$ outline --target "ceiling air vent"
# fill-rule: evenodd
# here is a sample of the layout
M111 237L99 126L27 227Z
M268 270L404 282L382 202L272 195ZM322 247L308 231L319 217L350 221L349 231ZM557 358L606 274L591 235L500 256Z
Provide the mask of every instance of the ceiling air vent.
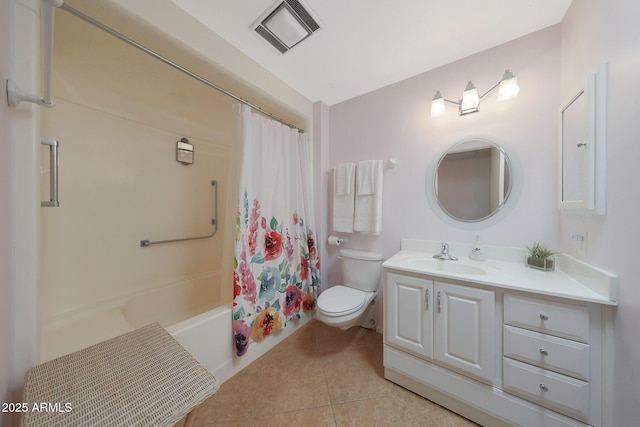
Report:
M322 27L318 19L314 17L309 7L297 0L286 0L277 2L261 17L252 26L256 32L274 47L283 54L311 35Z

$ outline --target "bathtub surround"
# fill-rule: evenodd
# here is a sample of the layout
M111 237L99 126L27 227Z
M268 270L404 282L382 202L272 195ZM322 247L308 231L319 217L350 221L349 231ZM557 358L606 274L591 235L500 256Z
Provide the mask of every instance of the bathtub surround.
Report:
M312 205L313 195L309 161L311 143L307 135L251 112L249 107L242 105L239 109L241 167L235 252L233 329L237 356L242 356L247 352L250 340L257 341L285 327L290 322L303 322L309 319L306 313L315 309L319 283L319 260L316 246L315 227Z

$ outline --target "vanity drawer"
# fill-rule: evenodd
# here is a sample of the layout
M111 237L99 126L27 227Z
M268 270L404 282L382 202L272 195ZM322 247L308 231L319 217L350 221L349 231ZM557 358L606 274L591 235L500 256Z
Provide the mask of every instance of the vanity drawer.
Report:
M577 378L585 381L589 381L590 363L589 345L519 328L504 326L503 340L504 350L504 356Z
M515 326L586 343L589 343L589 312L586 307L506 294L504 298L504 323Z
M504 390L545 407L586 422L589 417L589 406L590 396L589 383L533 366L506 358L503 358L503 367Z

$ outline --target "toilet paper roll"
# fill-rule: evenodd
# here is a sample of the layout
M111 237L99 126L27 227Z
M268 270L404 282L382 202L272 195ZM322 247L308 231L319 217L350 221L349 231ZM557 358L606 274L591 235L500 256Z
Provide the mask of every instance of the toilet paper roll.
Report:
M341 244L345 239L335 236L329 236L328 239L328 244L337 246Z

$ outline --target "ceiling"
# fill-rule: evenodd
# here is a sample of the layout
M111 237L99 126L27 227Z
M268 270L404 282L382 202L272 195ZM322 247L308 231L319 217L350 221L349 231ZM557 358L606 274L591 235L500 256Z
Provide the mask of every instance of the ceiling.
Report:
M324 27L283 55L253 31L252 24L279 0L171 0L177 5L196 18L224 39L313 102L322 101L330 106L463 58L560 22L572 0L303 0Z

